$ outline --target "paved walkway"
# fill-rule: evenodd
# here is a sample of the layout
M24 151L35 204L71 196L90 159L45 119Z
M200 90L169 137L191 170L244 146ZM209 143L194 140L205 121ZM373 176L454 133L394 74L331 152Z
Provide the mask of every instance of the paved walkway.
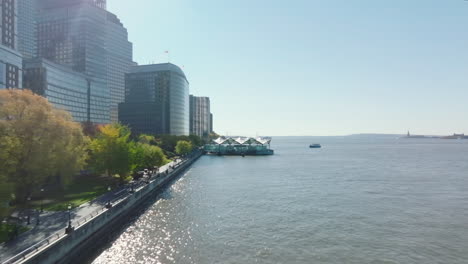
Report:
M19 235L15 240L0 245L0 263L1 263L18 254L39 242L59 232L65 232L65 229L68 225L69 216L67 211L55 212L45 212L40 214L40 224L36 226L37 215L37 211L31 212L31 230ZM71 210L71 216L72 224L82 219L103 208L109 200L115 202L124 199L130 195L129 191L131 187L131 184L127 184L109 192L101 196L96 199ZM170 166L180 163L180 161L176 162L172 162L163 166L159 170L160 173L170 170ZM141 180L134 182L134 189L137 190L146 183Z

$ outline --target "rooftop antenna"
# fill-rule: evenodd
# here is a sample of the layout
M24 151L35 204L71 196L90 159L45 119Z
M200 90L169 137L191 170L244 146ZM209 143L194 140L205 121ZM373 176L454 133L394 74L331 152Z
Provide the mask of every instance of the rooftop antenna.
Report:
M170 53L168 49L167 51L166 49L165 54L167 54L167 60L169 64L170 62Z

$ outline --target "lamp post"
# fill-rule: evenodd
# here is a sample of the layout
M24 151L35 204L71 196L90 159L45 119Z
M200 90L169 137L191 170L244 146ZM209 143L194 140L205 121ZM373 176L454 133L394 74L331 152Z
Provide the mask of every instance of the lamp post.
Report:
M30 217L31 219L30 211L28 207L29 204L31 200L31 198L29 195L27 198L27 206L26 206L28 210L27 219L27 225L30 225Z
M68 206L68 226L65 231L67 235L68 234L69 234L74 231L74 229L71 224L71 209L72 207L70 203Z
M112 207L111 200L110 196L106 205L106 209L107 207L108 209ZM111 187L109 185L107 190L108 190L109 193L111 191Z
M41 197L40 210L41 214L44 210L43 207L44 193L44 188L41 188Z

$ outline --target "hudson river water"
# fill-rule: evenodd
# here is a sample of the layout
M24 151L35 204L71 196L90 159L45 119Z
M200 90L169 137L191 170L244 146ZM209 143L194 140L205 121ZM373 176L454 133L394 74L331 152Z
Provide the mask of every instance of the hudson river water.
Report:
M102 249L92 263L268 263L386 263L419 264L442 263L447 264L468 263L468 140L400 139L393 137L359 137L302 138L274 138L272 147L277 155L266 157L202 157L187 173L161 194L156 202L129 223L113 242ZM308 149L310 143L322 143L323 149Z

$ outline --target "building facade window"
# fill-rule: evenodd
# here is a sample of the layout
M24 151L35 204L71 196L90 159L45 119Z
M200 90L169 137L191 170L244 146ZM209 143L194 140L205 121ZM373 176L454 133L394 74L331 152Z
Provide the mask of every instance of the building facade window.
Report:
M2 3L2 17L1 21L2 25L2 44L12 49L15 49L15 13L16 12L15 7L15 1L13 0L3 0Z
M44 97L57 108L68 111L72 116L74 121L79 122L83 122L87 121L88 113L88 82L86 75L71 71L70 69L43 59L31 59L25 60L24 79L23 86ZM88 121L96 123L100 123L102 119L92 119ZM94 111L92 114L94 117Z
M6 88L19 88L19 69L17 66L10 64L7 63L6 66L6 79L5 77L6 83Z

